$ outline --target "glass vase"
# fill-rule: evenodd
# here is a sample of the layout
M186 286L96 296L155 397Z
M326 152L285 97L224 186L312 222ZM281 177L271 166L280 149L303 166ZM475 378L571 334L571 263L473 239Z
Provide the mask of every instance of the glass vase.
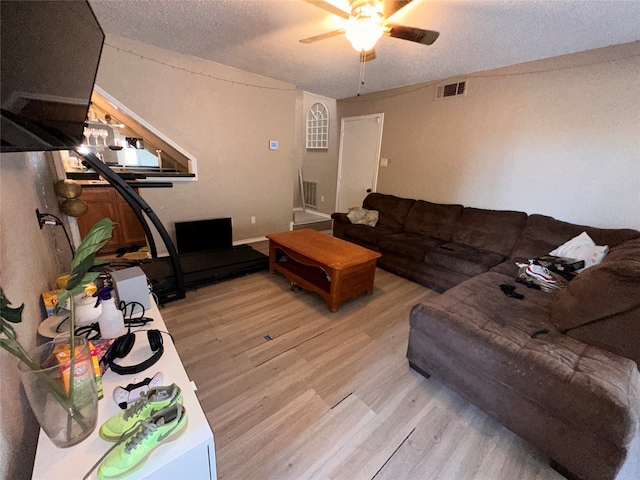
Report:
M32 410L44 432L57 447L64 448L72 446L87 438L97 426L98 398L89 342L84 338L75 337L75 360L70 362L70 337L61 336L34 349L28 353L35 364L30 366L21 361L18 365L22 382Z

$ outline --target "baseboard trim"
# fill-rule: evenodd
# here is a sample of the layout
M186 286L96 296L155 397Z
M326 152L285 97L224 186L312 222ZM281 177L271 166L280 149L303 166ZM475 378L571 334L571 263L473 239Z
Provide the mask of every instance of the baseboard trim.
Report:
M235 241L233 242L233 246L235 246L245 244L255 243L263 241L267 241L267 239L264 235L263 237L258 237L241 240Z
M308 208L307 208L306 212L312 213L315 215L316 215L320 216L324 218L331 219L331 214L329 214L321 212ZM304 211L301 209L303 208L297 207L293 209L294 212L299 211Z

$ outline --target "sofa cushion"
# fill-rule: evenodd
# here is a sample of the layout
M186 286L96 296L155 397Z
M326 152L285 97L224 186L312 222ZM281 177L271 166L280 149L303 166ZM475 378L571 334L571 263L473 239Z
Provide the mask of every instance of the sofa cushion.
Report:
M363 200L363 208L371 210L377 210L379 213L379 218L377 226L382 226L394 229L402 230L407 215L415 200L402 198L391 195L376 193L371 193Z
M508 276L514 279L518 278L519 272L520 267L516 265L515 261L519 261L521 263L527 263L527 259L507 259L507 260L491 268L490 271L500 273Z
M435 315L431 318L440 318L439 312L443 313L453 329L460 327L461 331L470 328L474 330L480 329L500 343L513 343L519 348L525 347L536 332L543 330L556 331L555 326L549 320L548 311L552 302L552 296L539 290L529 290L525 286L517 284L514 280L499 273L489 272L471 278L440 295L431 297L422 305ZM433 327L418 321L413 312L410 318L412 327L429 335L434 335ZM525 299L518 300L507 296L501 291L500 284L514 285L516 292L524 294ZM469 351L470 359L474 356Z
M640 239L636 239L619 246L612 250L610 256L603 263L585 270L576 276L566 287L555 294L551 310L551 319L560 331L564 331L633 311L637 311L638 318L637 331L629 334L640 335Z
M424 261L433 266L470 276L477 275L486 272L492 267L505 260L505 255L457 243L446 243L425 252Z
M526 213L514 211L501 211L480 209L465 207L462 213L452 238L453 242L470 246L508 256L526 223L527 217Z
M352 239L358 242L363 242L372 245L378 245L379 241L382 236L397 233L399 233L401 230L383 226L379 224L375 227L371 227L366 225L349 224L344 226L344 238L348 240Z
M548 309L553 296L540 291L527 289L501 274L490 272L470 279L440 295L414 307L411 314L410 352L414 329L433 339L441 349L451 353L473 373L488 377L495 383L508 386L509 390L529 399L553 416L561 419L579 430L596 431L600 437L620 445L628 445L637 430L640 395L638 388L638 372L631 361L559 333L549 320ZM503 283L513 284L526 298L519 300L505 296L498 286ZM507 412L514 415L527 415L523 412Z
M611 261L612 262L618 261L625 262L636 262L640 261L640 236L632 240L628 240L621 244L610 250L606 258L607 262Z
M527 222L516 244L511 253L511 258L531 258L542 255L546 255L553 250L584 231L590 236L597 245L608 245L610 249L629 240L640 237L640 232L629 229L605 229L573 224L557 220L551 217L537 214L533 214L528 217Z
M583 325L569 330L565 332L566 335L581 341L590 345L594 345L621 356L633 360L640 370L640 335L638 331L640 328L640 307L614 315L593 323Z
M415 233L405 232L391 235L386 235L380 238L379 247L382 252L391 252L405 256L413 260L421 262L424 260L426 251L434 248L444 243L444 241L434 238L427 237L421 234Z
M412 206L406 218L404 225L404 229L408 232L421 234L425 236L446 241L451 241L456 224L462 213L463 209L463 205L456 205L436 204L421 200L417 200Z

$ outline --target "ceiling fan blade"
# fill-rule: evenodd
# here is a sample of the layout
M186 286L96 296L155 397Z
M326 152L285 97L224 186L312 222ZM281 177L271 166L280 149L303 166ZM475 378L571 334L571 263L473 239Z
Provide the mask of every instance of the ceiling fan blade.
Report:
M329 38L345 33L345 29L341 29L333 31L332 31L322 34L314 36L299 40L301 44L302 43L307 44L312 43Z
M373 48L365 53L364 61L367 62L374 60L376 57L376 55L375 48Z
M383 14L385 19L389 19L392 15L413 1L414 0L384 0L383 7Z
M307 2L328 12L338 16L346 20L349 20L350 13L345 11L326 1L322 0L304 0Z
M439 32L392 24L386 24L384 34L391 37L410 41L427 45L432 45L439 36Z

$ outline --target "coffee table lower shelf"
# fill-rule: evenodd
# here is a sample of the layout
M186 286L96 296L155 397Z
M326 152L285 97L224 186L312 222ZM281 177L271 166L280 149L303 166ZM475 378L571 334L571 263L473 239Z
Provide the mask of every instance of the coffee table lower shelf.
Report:
M331 312L336 312L340 304L363 293L373 294L376 263L376 259L344 268L335 269L270 240L270 272L280 272L294 284L311 291L318 293L327 303Z

